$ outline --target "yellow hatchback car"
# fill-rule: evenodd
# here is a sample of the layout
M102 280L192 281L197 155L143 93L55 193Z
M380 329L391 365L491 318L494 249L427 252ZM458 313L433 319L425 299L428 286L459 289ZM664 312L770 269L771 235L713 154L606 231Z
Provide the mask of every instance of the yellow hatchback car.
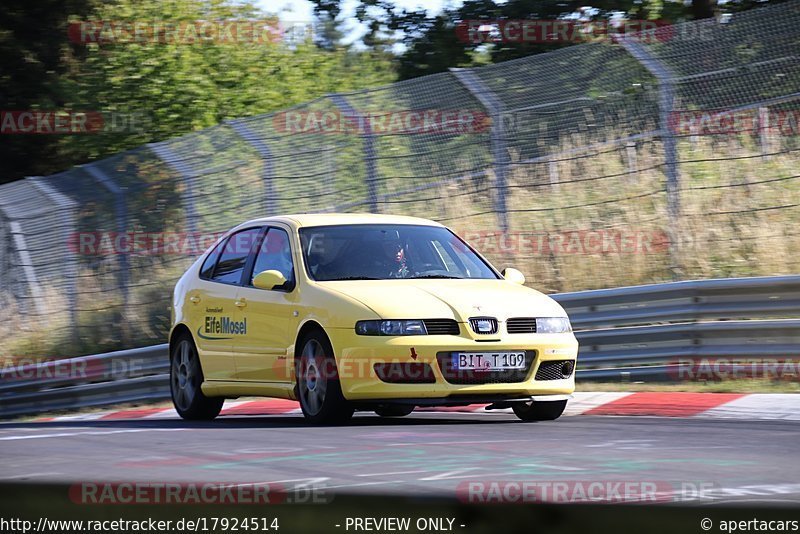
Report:
M523 421L551 420L560 417L574 388L574 374L578 345L564 309L551 298L524 285L524 275L510 267L501 273L464 241L441 224L420 218L361 214L302 214L251 220L232 229L186 271L174 289L170 340L170 381L173 404L184 419L212 419L218 415L226 398L265 396L299 400L304 417L317 424L346 421L357 410L371 410L382 416L405 416L418 406L452 406L485 403L488 409L509 408Z

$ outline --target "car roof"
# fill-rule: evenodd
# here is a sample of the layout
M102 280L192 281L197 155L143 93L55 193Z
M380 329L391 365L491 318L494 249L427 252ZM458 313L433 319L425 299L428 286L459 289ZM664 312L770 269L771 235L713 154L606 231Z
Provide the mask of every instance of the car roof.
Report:
M439 223L423 218L405 216L363 213L323 213L319 214L291 214L255 219L244 224L267 224L271 222L283 222L295 227L307 227L341 225L370 224L403 224L410 225L443 226Z

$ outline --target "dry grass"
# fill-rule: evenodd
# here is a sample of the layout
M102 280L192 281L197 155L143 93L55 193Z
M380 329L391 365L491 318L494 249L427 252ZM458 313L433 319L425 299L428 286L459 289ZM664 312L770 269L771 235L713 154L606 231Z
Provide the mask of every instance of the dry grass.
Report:
M559 161L513 165L508 181L509 236L503 239L496 216L467 216L478 211L469 196L453 196L448 211L464 215L450 224L499 266L514 266L523 271L531 285L549 292L573 291L687 279L790 274L800 269L800 244L794 234L800 222L800 179L795 179L800 158L794 139L784 139L777 149L785 153L763 157L760 150L746 134L723 139L703 137L681 139L679 143L680 171L680 218L673 224L669 222L661 142L653 141L593 154L574 154ZM564 144L561 149L591 144L591 139L573 139L574 145ZM604 251L593 248L602 241Z

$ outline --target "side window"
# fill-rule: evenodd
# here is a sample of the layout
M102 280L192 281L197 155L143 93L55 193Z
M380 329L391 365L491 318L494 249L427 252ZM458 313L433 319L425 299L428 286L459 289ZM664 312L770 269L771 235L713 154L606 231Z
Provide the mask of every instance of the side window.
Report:
M240 283L243 271L247 261L248 256L261 231L260 227L243 230L230 236L222 249L212 280L219 282L236 284Z
M211 253L207 256L202 265L200 271L200 278L208 280L212 278L214 268L216 264L225 241L223 240L215 246Z
M252 281L255 276L260 273L267 270L276 270L282 273L288 282L278 289L292 290L294 284L295 278L289 238L287 232L280 228L270 227L259 248L249 283L252 285Z

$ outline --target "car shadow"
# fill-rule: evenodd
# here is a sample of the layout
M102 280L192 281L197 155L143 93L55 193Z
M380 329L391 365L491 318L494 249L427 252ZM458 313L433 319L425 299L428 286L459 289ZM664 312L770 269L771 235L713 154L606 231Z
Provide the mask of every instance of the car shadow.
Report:
M514 418L481 418L480 413L449 416L438 414L432 416L424 412L403 417L388 418L366 415L357 415L351 420L345 423L328 425L317 425L309 423L300 415L240 415L222 416L212 421L187 421L179 419L124 419L94 420L6 422L0 424L0 430L22 428L28 429L37 428L110 428L119 429L142 428L176 429L180 428L219 430L263 428L268 429L297 428L366 427L370 428L391 427L407 427L437 425L491 425L515 423L524 423Z

